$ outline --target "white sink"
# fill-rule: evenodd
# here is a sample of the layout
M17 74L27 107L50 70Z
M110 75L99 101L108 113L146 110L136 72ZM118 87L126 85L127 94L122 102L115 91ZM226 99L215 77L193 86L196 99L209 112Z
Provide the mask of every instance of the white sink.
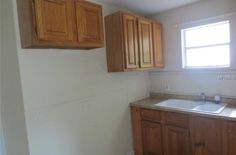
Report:
M223 103L219 104L216 104L212 102L201 102L186 100L173 99L169 99L156 104L154 105L161 107L169 108L174 109L179 109L197 111L209 113L221 113L226 106L228 104Z
M221 113L227 105L228 104L223 103L217 104L210 102L206 102L204 103L203 103L199 105L193 109L192 110L205 112L212 113Z
M154 105L158 106L171 108L184 109L188 109L190 110L198 106L198 103L194 101L186 100L173 99L170 99L163 101L157 104Z

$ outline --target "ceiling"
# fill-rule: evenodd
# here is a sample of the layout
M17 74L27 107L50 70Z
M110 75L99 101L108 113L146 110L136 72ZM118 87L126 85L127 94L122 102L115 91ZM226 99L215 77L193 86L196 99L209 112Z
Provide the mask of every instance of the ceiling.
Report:
M201 1L199 0L98 0L112 5L113 5L129 10L140 13L141 14L148 15L152 15L156 13L162 12L167 10L181 6L198 1Z

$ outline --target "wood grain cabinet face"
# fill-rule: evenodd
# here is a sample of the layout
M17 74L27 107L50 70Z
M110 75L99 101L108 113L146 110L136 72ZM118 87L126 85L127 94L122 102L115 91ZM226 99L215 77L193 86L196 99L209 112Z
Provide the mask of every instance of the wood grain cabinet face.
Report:
M223 155L236 155L236 123L234 122L225 122L223 128Z
M155 123L147 121L142 121L142 131L143 143L143 147L144 155L161 155L163 154L162 147L163 147L162 144L163 139L162 138L162 127L160 123Z
M154 68L163 66L162 55L162 46L156 45L154 47L154 44L162 43L160 35L162 30L160 27L153 26L154 21L138 16L128 13L119 11L113 14L109 15L105 17L106 36L106 40L108 67L108 72L123 72L141 70L146 70ZM154 61L157 57L159 59ZM155 66L153 65L155 61ZM155 28L155 30L152 29Z
M76 13L78 37L78 41L80 45L81 46L83 46L88 47L86 46L93 47L102 47L104 43L103 42L103 24L102 7L99 5L84 1L77 1L76 4Z
M190 122L194 123L192 125L191 133L193 149L193 155L220 155L222 154L221 133L221 126L219 121L215 119L206 118L200 117L193 117L192 121Z
M123 14L123 25L124 35L125 51L126 69L131 69L138 68L138 44L137 27L137 18L134 16L126 14Z
M139 45L140 65L141 68L152 68L153 66L153 40L152 35L153 37L152 30L152 22L149 20L140 18L138 21L138 25Z
M94 3L87 2L83 0L17 0L19 23L22 48L52 48L75 49L88 49L102 47L104 42L102 8L101 6Z
M76 40L75 27L74 9L73 5L74 5L72 0L35 0L35 8L37 31L38 38L39 40L56 42L71 42Z
M164 66L163 51L162 30L162 25L158 23L154 23L152 24L153 30L153 50L154 66L156 68L163 68Z
M236 155L236 122L205 117L201 116L189 115L178 113L167 112L156 110L150 109L138 108L138 111L133 111L132 114L134 139L135 155L158 155L162 154L167 155Z
M141 121L140 108L138 107L131 107L131 116L133 133L133 137L134 149L135 155L143 155L143 149L142 132L142 125Z
M190 147L190 141L189 130L184 128L174 126L170 125L166 125L165 128L164 132L165 134L165 151L166 155L190 155L190 150L189 145Z

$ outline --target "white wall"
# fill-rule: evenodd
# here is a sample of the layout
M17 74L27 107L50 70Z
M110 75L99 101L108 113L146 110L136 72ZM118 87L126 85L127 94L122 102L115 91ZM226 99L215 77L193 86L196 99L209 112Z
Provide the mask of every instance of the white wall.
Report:
M209 95L213 95L217 94L226 96L231 97L236 97L236 81L235 83L236 75L235 71L236 67L236 28L236 0L202 0L202 1L178 8L153 16L153 18L157 19L163 23L164 31L164 42L165 62L166 66L165 69L158 72L151 72L151 92L163 92L177 94L197 94L200 92L205 92ZM226 70L222 71L205 71L201 70L195 71L185 71L182 69L181 54L181 34L180 32L181 28L190 27L194 25L203 24L216 21L222 20L229 19L231 23L231 62L232 66L231 69ZM234 80L219 80L220 75L226 76L226 79L229 77Z
M16 24L17 48L19 59L20 74L21 78L25 111L27 131L30 153L32 155L127 155L132 152L132 141L131 126L129 108L129 102L141 99L149 96L149 72L119 73L108 73L106 65L106 52L105 48L90 50L67 50L47 49L41 50L25 49L21 49L20 45L18 25ZM118 9L105 5L104 4L104 15L108 14ZM15 10L15 21L17 21L17 14ZM13 0L14 4L14 9L16 9L15 0Z
M1 75L0 79L1 89L1 112L4 136L6 151L6 155L28 155L28 144L27 140L25 120L24 113L24 108L22 96L20 76L19 73L19 69L17 53L15 34L14 27L13 12L12 1L6 0L1 0L1 8L0 8L2 16L1 23L1 34L0 63L0 67ZM2 139L2 133L1 136Z
M3 102L2 97L2 93L1 89L0 89L0 155L3 155L4 153L4 141L3 137L2 122L2 100ZM0 59L1 61L2 45L2 36L1 38L2 34L1 36L2 32L2 26L1 28L2 22L2 13L0 10ZM1 78L2 80L1 76L2 78L1 70L1 66L2 66L0 62L0 88L3 86L2 85L2 83ZM0 6L2 6L2 1L0 1Z
M31 155L124 155L128 155L132 150L131 127L129 109L129 102L144 98L149 96L150 84L149 74L145 72L121 73L107 73L105 48L85 51L83 50L63 50L49 49L45 50L21 49L20 45L18 25L17 20L16 1L4 0L4 13L9 15L4 17L3 31L4 35L3 50L2 67L4 75L1 81L6 82L3 88L9 88L4 90L5 101L12 104L4 104L4 122L8 155L27 155L27 137L29 144L29 151ZM236 75L235 71L211 71L185 72L181 70L181 56L179 32L180 27L176 25L214 16L230 13L236 11L235 0L206 0L201 2L163 13L156 17L164 24L165 52L166 69L160 72L151 72L151 90L154 92L162 92L186 94L193 94L203 91L209 94L221 94L234 97L236 96L236 90L235 81L218 81L218 75ZM104 4L104 14L106 15L118 9ZM12 6L14 9L14 19L12 16ZM236 38L233 33L232 40ZM16 32L12 30L14 25ZM23 140L19 143L19 139ZM232 48L235 48L233 43ZM24 123L24 116L26 120ZM25 132L27 129L27 136Z

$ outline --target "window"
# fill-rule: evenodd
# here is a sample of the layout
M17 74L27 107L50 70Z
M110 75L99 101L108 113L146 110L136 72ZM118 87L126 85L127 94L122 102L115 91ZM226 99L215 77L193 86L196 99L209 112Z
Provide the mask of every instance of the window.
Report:
M183 68L217 68L230 67L230 25L229 21L225 21L217 23L211 24L194 27L182 30L182 58Z

